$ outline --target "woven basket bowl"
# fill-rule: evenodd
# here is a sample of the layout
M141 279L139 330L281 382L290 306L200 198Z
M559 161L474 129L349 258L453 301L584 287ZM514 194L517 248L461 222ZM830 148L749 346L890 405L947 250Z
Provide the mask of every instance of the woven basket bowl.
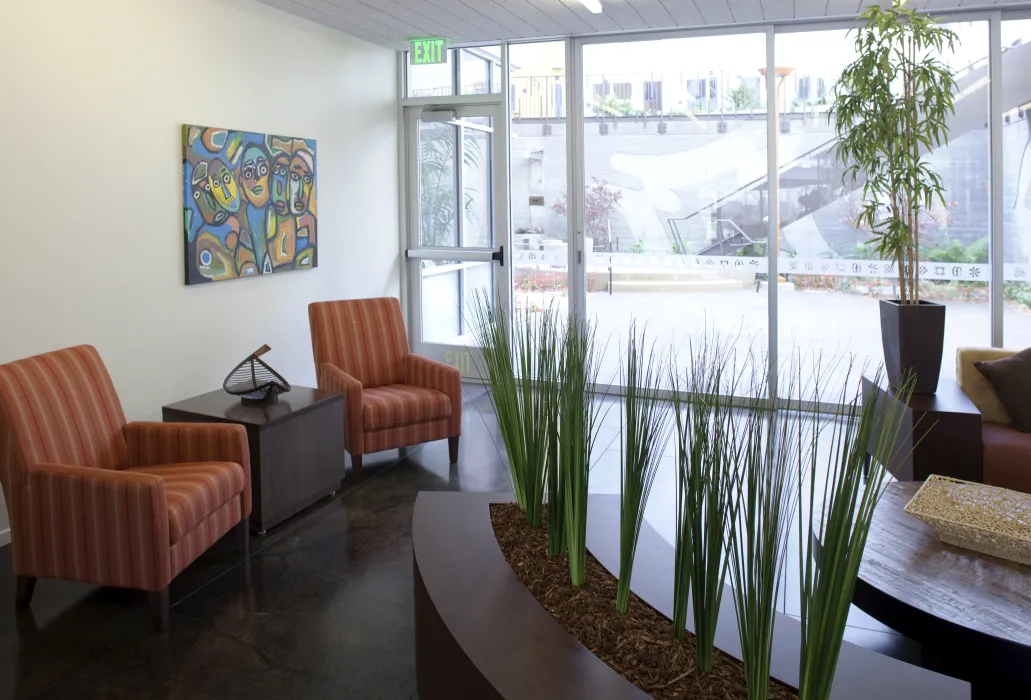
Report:
M1031 566L1031 495L967 481L932 475L905 507L906 512L938 530L941 541L948 544Z

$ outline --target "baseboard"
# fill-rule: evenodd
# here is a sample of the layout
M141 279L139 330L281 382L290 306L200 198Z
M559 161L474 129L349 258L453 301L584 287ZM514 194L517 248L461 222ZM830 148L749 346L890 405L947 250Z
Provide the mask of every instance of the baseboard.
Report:
M0 547L8 545L11 540L10 528L0 531Z

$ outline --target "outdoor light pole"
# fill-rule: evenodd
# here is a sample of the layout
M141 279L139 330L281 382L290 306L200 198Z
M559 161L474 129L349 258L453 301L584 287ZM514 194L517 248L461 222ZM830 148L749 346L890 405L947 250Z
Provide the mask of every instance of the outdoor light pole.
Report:
M776 201L768 197L768 216L776 216L777 235L774 243L776 255L779 259L780 248L781 226L779 215L780 186L779 171L779 135L780 131L779 122L782 94L781 90L785 80L795 69L791 67L776 67L775 72L778 79L776 85L776 96L775 115L777 116L775 129L775 151L777 167L775 171L777 197ZM760 76L766 77L766 67L759 69Z

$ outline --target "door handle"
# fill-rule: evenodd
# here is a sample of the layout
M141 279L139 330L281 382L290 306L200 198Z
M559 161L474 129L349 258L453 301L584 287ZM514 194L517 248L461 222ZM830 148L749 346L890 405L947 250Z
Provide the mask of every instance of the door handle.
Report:
M505 264L504 251L505 249L503 245L498 248L498 250L493 252L491 256L492 260L502 266Z

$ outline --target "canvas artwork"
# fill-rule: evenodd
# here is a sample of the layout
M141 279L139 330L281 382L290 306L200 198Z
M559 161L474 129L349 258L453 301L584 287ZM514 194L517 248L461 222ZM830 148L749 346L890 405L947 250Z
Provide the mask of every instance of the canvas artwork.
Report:
M194 284L317 267L316 144L314 140L191 125L183 125L183 175L186 284Z

